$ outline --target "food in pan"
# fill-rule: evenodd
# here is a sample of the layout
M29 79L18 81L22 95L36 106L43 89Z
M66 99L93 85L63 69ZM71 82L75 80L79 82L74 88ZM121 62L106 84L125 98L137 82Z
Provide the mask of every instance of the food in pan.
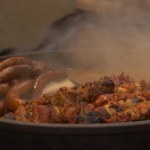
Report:
M33 61L29 59L22 57L13 57L5 60L0 63L0 95L1 99L0 104L0 113L1 119L7 119L25 122L44 123L57 123L80 124L112 123L115 122L124 122L146 120L150 120L150 82L143 80L135 80L126 75L122 74L118 76L103 77L96 81L86 83L82 85L75 82L69 79L64 71L56 70L49 69L47 65L43 62Z

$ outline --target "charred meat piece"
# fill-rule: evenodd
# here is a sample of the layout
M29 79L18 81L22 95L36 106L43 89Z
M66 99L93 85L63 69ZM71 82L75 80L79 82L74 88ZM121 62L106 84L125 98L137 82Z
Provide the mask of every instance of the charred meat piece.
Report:
M114 75L111 77L112 80L115 84L117 86L124 84L128 83L126 84L131 83L135 82L136 81L129 76L124 74L125 73L120 73L122 74L118 76Z
M78 103L82 102L91 103L95 101L99 96L100 95L105 93L108 92L108 93L113 92L112 84L111 83L111 88L109 88L109 84L107 89L107 85L103 84L103 82L99 82L99 81L97 82L93 82L87 83L84 85L79 87L67 88L62 88L54 94L53 95L49 95L47 94L40 98L41 99L37 102L41 104L46 102L49 104L53 104L52 105L56 104L56 105L60 103L58 102L65 103L67 102L72 103ZM106 86L106 91L105 89Z
M114 80L109 79L111 78L105 77L102 79L101 80L102 88L101 89L104 94L113 93L114 91L115 85L113 81Z

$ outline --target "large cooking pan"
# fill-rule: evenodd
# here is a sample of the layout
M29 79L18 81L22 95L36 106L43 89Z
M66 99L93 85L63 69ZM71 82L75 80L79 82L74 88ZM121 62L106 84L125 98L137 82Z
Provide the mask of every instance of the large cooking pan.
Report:
M100 124L95 125L91 124L87 125L79 125L57 124L41 124L25 123L6 120L0 120L0 149L3 150L45 150L71 149L69 150L79 149L83 149L98 150L96 149L105 150L134 150L132 149L141 150L146 150L150 149L150 121L144 121L125 123ZM71 61L69 62L70 59L67 60L66 58L69 58L70 54L66 52L38 52L40 53L21 54L33 59L39 60L43 60L49 63L50 68L59 68L64 69L69 67L76 68L80 66L75 66ZM7 57L2 57L1 60L5 58Z

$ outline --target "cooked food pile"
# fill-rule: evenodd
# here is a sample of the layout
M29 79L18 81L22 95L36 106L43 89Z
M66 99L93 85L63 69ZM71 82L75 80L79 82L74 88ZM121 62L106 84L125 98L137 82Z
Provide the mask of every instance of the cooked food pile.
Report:
M110 123L117 122L124 122L144 120L150 120L150 82L143 80L135 80L126 75L122 74L118 76L105 77L101 78L97 81L89 82L83 85L73 83L67 77L66 73L62 71L51 70L43 63L45 62L33 61L23 57L12 57L5 60L0 63L0 94L1 98L0 105L0 111L1 119L8 119L25 122L46 123L57 123L80 124ZM66 82L68 84L61 84ZM59 86L57 85L61 83Z

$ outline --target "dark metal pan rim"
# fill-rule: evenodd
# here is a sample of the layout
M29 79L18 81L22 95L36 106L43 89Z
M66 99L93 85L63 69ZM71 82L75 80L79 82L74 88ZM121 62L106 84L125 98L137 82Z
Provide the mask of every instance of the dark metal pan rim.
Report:
M41 123L27 123L15 121L7 120L0 120L0 130L7 130L15 132L32 133L37 134L64 135L106 135L121 134L134 133L136 134L137 133L150 131L150 120L133 122L116 123L112 123L106 124L108 123L100 124L57 124L53 123L49 124Z
M56 123L40 123L24 122L11 120L5 119L6 120L2 119L0 121L0 126L1 124L2 123L6 123L19 125L30 126L48 127L54 127L61 128L59 127L63 128L62 127L72 128L76 127L80 128L84 128L89 127L87 128L91 127L89 128L97 127L95 128L99 127L97 128L110 127L115 127L113 126L117 127L120 126L118 127L122 126L126 127L127 126L136 126L145 125L149 124L150 126L150 120L140 121L133 122L129 122L113 123L107 123L91 124L72 124Z

